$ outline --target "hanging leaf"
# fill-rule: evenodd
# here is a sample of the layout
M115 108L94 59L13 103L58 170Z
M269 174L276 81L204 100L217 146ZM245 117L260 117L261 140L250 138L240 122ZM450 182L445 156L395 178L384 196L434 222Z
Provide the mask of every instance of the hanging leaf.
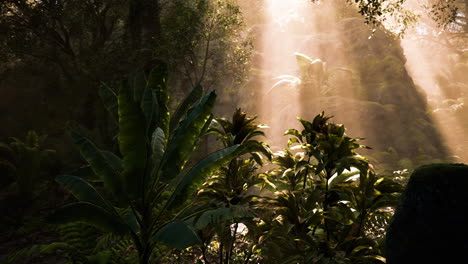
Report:
M55 223L59 223L80 222L92 225L104 231L109 232L113 232L119 234L125 234L129 232L129 228L123 222L120 217L110 213L106 210L96 205L86 202L79 202L75 203L72 203L58 209L50 218L51 221Z
M111 115L116 122L118 121L118 101L117 96L111 88L104 84L103 83L99 90L99 95L104 104L104 105L107 110Z
M69 175L60 175L55 178L57 183L61 184L67 189L79 200L83 202L88 202L103 208L107 210L112 210L112 208L97 191L94 187L87 182L80 178L75 176Z
M155 242L159 242L165 244L170 247L175 248L182 250L188 247L196 244L201 242L201 241L195 232L185 223L181 221L174 221L167 224L157 231L151 239L151 241Z
M239 145L237 145L230 147L226 148L213 153L203 160L196 165L184 175L182 177L179 181L176 188L173 193L168 202L168 208L170 209L178 206L185 202L190 195L194 194L197 188L207 177L211 176L212 173L220 168L225 164L245 151L245 149Z
M70 133L76 145L78 145L81 154L91 166L93 171L104 183L106 187L110 189L115 196L121 201L126 200L123 194L122 183L120 177L119 178L120 171L116 170L111 159L109 159L109 155L106 154L101 151L87 138L82 136L78 133L72 130Z

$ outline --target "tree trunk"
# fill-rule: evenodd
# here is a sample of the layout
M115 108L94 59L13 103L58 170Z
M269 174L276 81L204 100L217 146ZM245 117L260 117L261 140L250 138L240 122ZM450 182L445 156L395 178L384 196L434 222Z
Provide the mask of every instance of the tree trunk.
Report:
M131 44L133 48L150 48L156 39L159 38L161 29L160 18L160 9L159 0L129 0L128 29L128 36Z

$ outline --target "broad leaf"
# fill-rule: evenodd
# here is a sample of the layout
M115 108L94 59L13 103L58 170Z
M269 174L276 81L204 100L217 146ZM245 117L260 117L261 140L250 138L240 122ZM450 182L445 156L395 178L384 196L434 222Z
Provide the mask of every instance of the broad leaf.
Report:
M344 172L340 174L337 173L334 175L328 180L329 188L333 188L336 184L337 185L347 182L357 180L359 177L359 171L352 171L348 172Z
M190 107L196 103L202 97L203 93L203 89L201 85L197 85L187 96L184 100L178 107L176 111L173 115L171 119L170 126L170 131L174 131L174 130L177 126L181 120L183 116L187 114Z
M200 230L208 226L218 225L222 223L231 222L245 218L251 218L255 215L250 211L248 207L238 206L232 206L228 208L219 208L207 211L198 216L193 217L186 221L197 230Z
M141 102L141 108L145 118L146 124L146 134L147 134L149 138L154 129L155 129L157 116L157 109L156 109L158 106L156 100L156 95L155 97L154 92L152 89L146 88L143 93L143 94Z
M249 140L243 143L249 153L256 152L258 152L262 154L271 161L272 157L272 153L269 147L266 143L262 143L258 141L254 140Z
M111 208L101 195L97 191L94 187L84 180L79 177L74 176L70 175L60 175L55 178L57 183L61 184L67 189L79 200L83 202L87 202L91 203L108 210Z
M74 131L71 131L71 135L76 145L78 145L81 154L87 161L90 164L93 171L104 183L106 187L110 189L115 196L121 201L125 200L123 197L122 183L119 177L120 171L116 170L114 165L109 160L109 155L105 154L101 151L87 138L82 136L78 133Z
M127 86L124 83L121 87L119 94L119 131L118 138L120 151L123 156L124 170L121 175L124 184L123 186L130 198L134 198L141 194L142 190L147 155L146 154L146 128L144 116L139 107L139 104L134 101Z
M111 114L115 121L119 120L118 119L118 101L117 96L111 88L104 84L100 87L99 91L99 95L104 104L105 107L110 114Z
M165 149L166 139L164 133L162 129L158 127L153 133L152 135L151 142L152 153L152 157L154 164L155 167L159 167L159 165L164 154Z
M124 223L121 218L115 215L110 213L103 208L93 204L86 202L79 202L66 205L60 208L51 216L50 221L57 223L82 222L94 226L104 231L109 232L113 232L119 234L124 234L129 232L129 228Z
M165 181L169 180L180 173L198 143L200 135L205 128L207 123L211 116L211 111L213 107L216 96L214 92L208 94L194 106L189 115L182 121L168 144L167 150L162 161L162 176Z
M160 64L152 70L148 78L147 87L148 88L154 91L158 105L156 124L156 127L160 127L164 132L165 135L168 135L169 127L169 123L170 115L168 106L169 102L169 99L167 83L167 66L164 64Z
M113 153L108 151L101 151L101 152L110 166L118 173L122 172L124 168L122 161L122 160Z
M174 221L167 224L157 231L155 235L150 240L154 242L159 242L167 245L173 248L176 248L182 250L188 247L201 242L201 241L194 231L185 223L181 221Z
M120 214L123 218L123 219L133 233L138 234L136 233L140 232L140 226L138 222L137 217L134 213L133 211L129 210L124 213L120 213Z
M168 202L168 209L176 207L185 202L189 196L193 194L196 190L203 182L207 177L211 176L214 172L220 168L225 164L233 159L245 151L245 149L239 145L235 145L218 151L211 154L206 158L201 161L185 174L183 175Z

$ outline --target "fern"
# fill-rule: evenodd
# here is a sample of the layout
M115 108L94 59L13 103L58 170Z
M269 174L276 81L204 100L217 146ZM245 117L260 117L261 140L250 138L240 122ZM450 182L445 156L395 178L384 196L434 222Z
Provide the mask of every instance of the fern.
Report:
M55 242L45 245L35 245L31 247L19 250L7 256L2 260L1 259L0 264L4 264L17 263L22 260L35 258L40 256L53 255L63 255L65 251L66 253L72 249L70 245L64 242Z
M59 225L57 231L61 234L63 241L69 245L72 250L70 253L71 260L74 262L86 262L86 257L92 254L96 246L97 242L97 238L99 234L96 228L82 223L70 223L68 224Z
M61 234L62 241L53 242L49 244L40 244L19 250L7 256L1 260L0 264L19 263L21 261L29 263L35 262L40 258L46 258L50 256L59 256L73 263L87 263L87 256L91 255L95 248L98 234L95 228L81 223L69 223L71 224L59 225L56 231Z
M113 264L138 263L138 255L136 249L133 244L133 243L130 239L117 236L113 234L106 234L99 238L96 246L94 250L94 254L100 254L97 252L109 252L111 256L110 257L109 264Z

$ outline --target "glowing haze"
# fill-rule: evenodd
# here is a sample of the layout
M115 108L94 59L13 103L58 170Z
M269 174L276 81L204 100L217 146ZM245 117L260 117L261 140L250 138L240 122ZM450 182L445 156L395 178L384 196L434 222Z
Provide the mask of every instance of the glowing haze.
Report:
M460 115L455 114L460 108L465 107L463 98L466 94L466 90L456 94L448 90L451 87L443 86L440 80L446 75L453 71L452 66L457 63L458 57L457 52L450 47L448 40L450 32L437 27L436 23L429 18L426 9L422 6L429 4L421 1L409 0L406 5L419 15L420 19L413 29L407 32L401 42L402 47L407 61L406 66L415 83L426 92L430 113L438 128L449 150L454 157L454 160L460 162L467 162L466 146L468 145L467 134L460 120ZM447 76L450 82L455 82L451 76ZM461 116L465 120L468 116ZM461 86L467 86L464 82Z
M457 85L465 88L447 90L446 79L450 80L455 58L459 62L461 57L441 43L441 35L428 17L420 16L423 23L406 32L405 38L400 41L387 31L380 29L374 30L364 25L362 17L344 1L325 0L313 3L309 0L264 0L257 14L250 9L249 19L256 20L251 25L256 31L254 84L248 94L256 98L246 98L247 111L258 112L260 122L268 124L270 128L266 131L269 144L278 150L286 146L287 139L282 135L288 128L300 128L297 116L309 120L322 111L334 117L333 122L345 124L348 134L354 137L366 137L364 144L373 147L376 152L382 153L380 161L385 162L392 158L394 163L405 167L417 157L432 157L413 165L420 165L428 162L441 162L449 154L458 155L463 162L468 144L466 125L460 123L464 107L464 96L468 94L468 81L459 78ZM407 5L421 14L425 12L416 1ZM468 58L462 66L468 68ZM446 146L450 146L450 153L446 152ZM395 30L395 25L387 25Z

